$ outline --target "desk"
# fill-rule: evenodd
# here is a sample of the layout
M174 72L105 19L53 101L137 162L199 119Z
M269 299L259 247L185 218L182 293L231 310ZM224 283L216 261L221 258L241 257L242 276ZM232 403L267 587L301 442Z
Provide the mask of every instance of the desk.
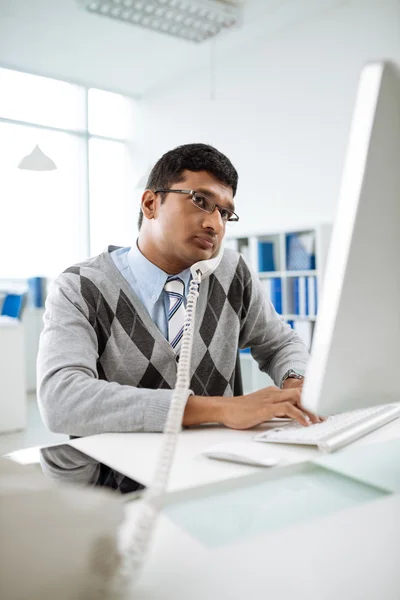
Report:
M270 598L274 600L400 600L399 550L400 546L400 494L388 495L320 516L313 516L297 524L280 526L275 530L263 531L258 520L259 510L247 511L240 527L236 526L235 515L244 516L239 497L233 495L231 502L225 502L224 521L232 524L237 539L228 540L222 535L217 542L213 539L208 543L203 531L210 528L198 504L196 511L191 503L200 499L204 504L205 515L211 512L209 498L214 493L222 493L228 489L249 488L263 477L284 476L289 471L300 470L307 465L294 464L285 468L262 470L235 480L227 480L200 487L192 487L167 494L165 507L161 513L143 573L132 595L135 600L163 599L184 600L234 600ZM375 444L378 451L382 445L376 442L398 437L399 425L397 421L352 445L352 449L371 450ZM134 519L140 506L130 505L127 509L127 516ZM306 494L312 503L315 488ZM179 503L183 509L184 518L179 519ZM251 534L236 535L242 528ZM254 487L253 498L260 493L259 488ZM200 514L200 526L192 526ZM256 514L257 523L250 523ZM222 513L216 510L216 519Z
M142 576L131 596L137 600L255 600L267 598L274 600L400 600L399 542L400 538L400 495L394 495L321 518L317 518L298 525L258 535L246 540L214 548L206 547L181 530L165 514L160 516L154 540ZM133 503L128 509L133 512L136 508Z
M201 450L216 442L251 439L255 431L236 431L212 426L183 431L179 442L170 487L176 491L167 494L167 507L161 511L142 576L130 597L139 600L250 600L267 597L278 600L400 600L399 550L400 546L400 494L385 495L361 504L270 531L262 531L227 543L207 545L170 516L168 506L200 496L206 497L199 484L205 484L208 489L220 490L224 486L243 485L265 475L282 474L290 469L302 468L299 463L322 456L317 450L269 444L271 454L277 452L288 469L262 469L210 460L200 456ZM71 441L71 445L146 483L150 481L162 438L159 434L111 434ZM400 437L400 418L354 443L351 448L360 447ZM134 502L126 506L127 519L136 519L141 504ZM226 516L232 515L232 504L227 504Z
M262 468L214 460L201 455L202 450L220 442L251 440L256 433L272 426L265 424L255 429L244 431L238 431L219 426L206 426L182 430L178 442L168 488L171 491L228 479L257 472ZM134 433L130 434L102 434L69 441L70 445L130 477L146 485L150 484L154 473L156 462L161 450L162 434L146 433ZM310 447L279 444L265 444L268 455L278 458L281 466L313 460L322 455L318 450ZM400 418L354 442L351 447L361 446L392 439L400 438Z
M399 550L400 546L400 494L394 494L272 531L266 531L224 544L208 545L171 518L167 507L161 512L142 575L131 596L137 600L233 600L272 598L278 600L400 600ZM198 484L205 484L208 489L230 484L275 471L211 460L200 455L201 451L212 444L225 441L250 440L255 431L236 431L218 427L203 427L183 431L179 440L170 482L170 490L181 490L167 494L168 498L191 501L193 494L202 494ZM146 483L150 482L161 443L161 436L154 434L130 434L124 435L98 436L74 441L73 445L133 477ZM302 466L297 463L322 457L317 450L303 447L268 444L270 454L282 459L280 465ZM400 437L400 418L351 444L352 449ZM136 519L140 505L132 502L126 507L128 519ZM228 518L236 518L230 502L225 513Z

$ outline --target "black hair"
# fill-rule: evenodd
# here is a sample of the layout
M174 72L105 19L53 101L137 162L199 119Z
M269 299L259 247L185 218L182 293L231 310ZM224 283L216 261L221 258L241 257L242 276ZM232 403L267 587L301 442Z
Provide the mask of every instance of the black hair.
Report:
M182 174L186 170L195 172L202 171L206 171L213 176L220 182L230 186L235 197L238 180L238 174L229 159L215 148L209 145L201 143L193 143L179 146L163 155L154 166L150 174L145 188L153 190L160 188L168 188L173 184L183 180ZM138 229L140 230L143 219L143 213L141 209L140 210L138 221ZM162 196L162 202L166 199Z

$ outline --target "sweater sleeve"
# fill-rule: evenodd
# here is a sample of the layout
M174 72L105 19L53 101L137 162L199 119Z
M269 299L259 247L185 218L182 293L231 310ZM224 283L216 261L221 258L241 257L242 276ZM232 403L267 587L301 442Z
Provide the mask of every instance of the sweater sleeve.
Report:
M284 375L290 369L305 371L309 358L308 350L299 336L288 324L284 323L281 317L276 312L271 302L265 298L265 293L257 275L249 267L249 271L244 292L244 301L248 308L242 322L239 347L250 347L252 355L257 362L261 371L266 372L273 380L276 385L280 386Z
M88 319L87 308L74 282L62 276L54 284L46 302L46 308L44 318L44 329L41 335L37 363L38 385L38 403L42 418L49 429L55 432L78 436L84 436L108 432L163 431L172 396L172 390L162 389L155 390L135 387L99 379L97 369L98 349L96 335Z

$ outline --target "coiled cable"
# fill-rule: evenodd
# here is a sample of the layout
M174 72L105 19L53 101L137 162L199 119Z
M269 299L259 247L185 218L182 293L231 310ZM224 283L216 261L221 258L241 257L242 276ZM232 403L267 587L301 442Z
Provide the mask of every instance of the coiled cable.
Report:
M190 371L196 308L202 271L198 270L195 277L191 280L187 300L183 334L177 371L177 379L164 429L161 452L156 467L152 484L144 491L137 520L131 526L127 546L123 552L121 566L113 583L113 591L118 598L126 596L129 590L139 577L149 546L161 506L157 501L166 490L182 423L183 414L190 391Z

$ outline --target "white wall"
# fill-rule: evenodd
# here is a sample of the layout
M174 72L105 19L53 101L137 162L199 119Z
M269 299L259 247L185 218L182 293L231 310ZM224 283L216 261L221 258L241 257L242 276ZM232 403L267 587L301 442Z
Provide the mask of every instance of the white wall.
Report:
M347 138L360 69L367 60L379 58L390 58L400 62L400 6L398 0L359 0L345 3L288 28L266 39L262 32L263 24L259 22L251 46L217 58L216 75L216 100L210 99L210 72L196 73L165 91L148 98L148 133L146 153L154 161L165 151L181 143L202 141L212 144L229 156L239 171L240 181L237 199L237 211L241 218L237 231L243 233L293 227L320 221L331 221L334 217Z

